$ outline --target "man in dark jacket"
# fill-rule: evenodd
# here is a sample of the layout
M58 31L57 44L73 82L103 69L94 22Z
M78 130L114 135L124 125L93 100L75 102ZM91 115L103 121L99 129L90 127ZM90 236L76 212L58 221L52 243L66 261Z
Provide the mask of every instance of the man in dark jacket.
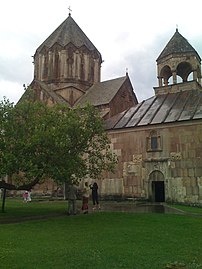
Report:
M93 208L93 210L95 210L97 206L97 209L101 209L100 208L98 197L98 186L96 182L94 182L93 185L91 183L90 187L92 191Z

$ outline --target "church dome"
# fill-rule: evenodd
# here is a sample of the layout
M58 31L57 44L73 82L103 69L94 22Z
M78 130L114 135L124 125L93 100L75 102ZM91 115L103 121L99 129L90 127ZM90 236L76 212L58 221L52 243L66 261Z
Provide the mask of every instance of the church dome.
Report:
M58 44L62 47L64 47L70 43L72 43L75 47L79 48L83 46L84 46L90 51L96 51L98 55L98 57L102 57L100 53L89 39L74 20L71 16L70 13L66 20L61 23L55 31L37 48L37 52L39 52L45 47L50 49L54 44Z
M62 22L52 34L38 47L34 56L34 76L37 80L48 83L48 84L53 83L59 87L61 87L61 82L65 87L69 87L68 83L84 92L87 88L100 81L100 72L102 60L102 57L100 53L89 39L69 14L66 20Z

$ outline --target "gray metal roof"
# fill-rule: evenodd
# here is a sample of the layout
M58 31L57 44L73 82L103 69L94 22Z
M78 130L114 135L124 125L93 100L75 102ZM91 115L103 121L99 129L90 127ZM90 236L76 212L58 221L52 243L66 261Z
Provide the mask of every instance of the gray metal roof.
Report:
M90 87L86 93L80 98L76 104L76 105L80 104L81 105L85 105L87 102L95 106L103 105L107 104L111 101L118 91L123 84L128 78L128 76L123 76L125 77L121 77L114 79L102 82L97 83Z
M50 48L56 43L62 46L63 47L70 43L71 43L78 48L85 46L91 51L95 50L101 58L101 54L99 52L93 44L81 29L73 19L70 14L67 18L53 33L38 47L37 51L39 52L45 47Z
M115 129L124 128L145 126L157 124L186 121L189 120L202 119L202 90L189 90L187 91L182 91L175 93L170 93L154 96L119 114L107 120L106 121L106 129Z
M176 31L161 53L157 59L157 61L171 54L182 53L189 53L191 52L196 54L199 58L200 60L200 57L196 51L184 37L179 33L178 29L176 29Z

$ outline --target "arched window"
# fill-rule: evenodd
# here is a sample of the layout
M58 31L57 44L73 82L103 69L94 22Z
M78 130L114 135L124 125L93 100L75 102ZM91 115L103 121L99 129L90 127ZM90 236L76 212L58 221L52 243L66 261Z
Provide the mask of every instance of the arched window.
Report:
M167 65L163 67L160 73L160 76L163 80L163 85L166 86L168 85L169 81L169 80L172 76L171 68Z
M159 134L158 135L157 131L151 131L148 137L147 138L147 151L161 151L162 149L161 142L161 138Z
M182 63L178 64L176 71L177 71L177 74L180 78L181 76L182 82L187 82L188 80L188 78L189 74L193 72L193 69L190 63L188 62L180 62Z

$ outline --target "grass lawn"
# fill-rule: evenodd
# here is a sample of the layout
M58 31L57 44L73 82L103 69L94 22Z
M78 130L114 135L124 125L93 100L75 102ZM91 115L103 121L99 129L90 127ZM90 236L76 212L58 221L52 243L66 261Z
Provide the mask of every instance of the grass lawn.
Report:
M10 219L20 219L25 217L42 215L44 216L48 215L63 214L65 211L67 207L67 202L63 200L48 201L46 200L34 200L33 198L32 202L24 203L22 199L18 199L8 198L6 199L5 208L5 213L0 212L0 222L2 221L1 220Z
M87 215L65 216L50 217L58 211L63 213L67 203L63 201L59 202L37 203L23 204L22 201L13 203L15 201L9 201L6 206L7 213L0 213L0 221L5 218L12 218L11 211L15 213L15 217L20 216L32 215L49 214L50 218L43 220L35 220L12 224L4 224L0 225L0 268L17 269L66 269L115 269L119 268L136 269L162 269L166 268L185 269L202 269L202 217L171 214L153 214L118 212L98 212Z
M193 206L181 205L175 204L174 204L170 205L170 206L181 210L186 212L200 214L202 215L202 207Z

